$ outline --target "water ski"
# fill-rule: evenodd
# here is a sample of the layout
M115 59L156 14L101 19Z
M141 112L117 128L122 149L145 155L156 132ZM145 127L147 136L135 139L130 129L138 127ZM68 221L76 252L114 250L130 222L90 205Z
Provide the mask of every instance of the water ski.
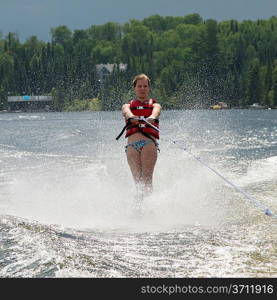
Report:
M144 197L142 192L141 191L137 191L134 197L133 204L133 212L134 216L139 218L142 217L143 213L143 209Z

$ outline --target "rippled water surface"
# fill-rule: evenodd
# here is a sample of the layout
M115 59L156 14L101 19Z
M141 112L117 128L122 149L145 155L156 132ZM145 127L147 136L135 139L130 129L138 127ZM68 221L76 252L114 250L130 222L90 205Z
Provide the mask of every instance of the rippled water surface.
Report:
M125 141L123 136L119 141L114 140L123 126L120 112L50 113L0 113L1 136L0 140L0 277L277 277L277 220L265 215L261 209L197 160L198 158L273 212L277 214L277 110L230 110L222 111L196 110L192 111L164 111L160 122L161 128L160 152L154 175L154 193L145 200L142 219L135 215L133 208L134 187L124 152Z

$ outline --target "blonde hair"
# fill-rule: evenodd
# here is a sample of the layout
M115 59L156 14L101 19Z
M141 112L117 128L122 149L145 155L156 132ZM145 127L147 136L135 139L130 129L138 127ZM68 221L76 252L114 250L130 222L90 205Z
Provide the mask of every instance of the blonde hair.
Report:
M151 84L150 79L148 76L142 73L143 74L136 75L133 80L132 83L134 88L135 86L136 88L137 81L140 80L147 80L149 86L149 88Z

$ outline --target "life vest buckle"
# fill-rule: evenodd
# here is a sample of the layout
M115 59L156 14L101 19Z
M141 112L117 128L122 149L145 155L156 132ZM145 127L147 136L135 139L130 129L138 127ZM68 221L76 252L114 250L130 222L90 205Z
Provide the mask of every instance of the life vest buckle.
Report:
M140 124L142 123L138 124L138 127L143 128L147 127L146 126L146 124Z

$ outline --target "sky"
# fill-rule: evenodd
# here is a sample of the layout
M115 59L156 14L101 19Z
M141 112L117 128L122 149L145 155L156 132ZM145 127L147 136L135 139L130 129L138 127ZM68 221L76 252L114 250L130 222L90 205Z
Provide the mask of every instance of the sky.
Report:
M19 37L20 41L24 41L28 38L34 35L39 39L45 41L51 41L50 29L64 24L73 31L77 29L86 29L93 25L99 25L104 24L110 21L122 24L127 22L131 19L141 20L152 15L158 14L162 16L183 16L193 13L198 13L204 20L209 19L213 19L220 21L234 19L239 21L246 20L268 19L272 16L277 16L277 0L0 0L0 35L5 36L10 32L15 32Z

